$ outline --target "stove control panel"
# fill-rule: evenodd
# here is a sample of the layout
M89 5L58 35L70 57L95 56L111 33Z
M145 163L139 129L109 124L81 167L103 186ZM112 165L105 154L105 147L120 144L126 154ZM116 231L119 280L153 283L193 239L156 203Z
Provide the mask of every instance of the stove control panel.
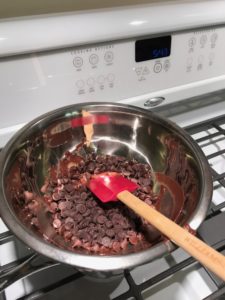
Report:
M162 105L220 89L225 88L225 26L218 26L201 30L181 32L136 38L118 41L51 51L43 53L29 54L9 59L2 58L0 72L1 103L0 124L1 128L17 124L24 123L45 112L69 104L88 101L118 101L143 107L147 109L153 106ZM20 111L10 109L15 106L15 100Z
M89 98L102 97L118 94L121 97L127 98L159 91L191 84L224 75L225 73L225 61L223 58L225 51L225 41L223 37L225 34L225 28L217 28L203 30L171 34L154 37L150 37L123 42L113 43L79 49L75 49L70 52L71 58L71 66L73 66L75 75L75 93L78 95L85 95Z
M71 60L73 65L75 74L78 79L75 81L76 91L78 95L93 94L103 91L112 89L114 86L116 78L115 71L115 65L114 61L115 59L114 46L112 43L107 45L102 45L97 47L93 47L82 49L77 49L70 51Z

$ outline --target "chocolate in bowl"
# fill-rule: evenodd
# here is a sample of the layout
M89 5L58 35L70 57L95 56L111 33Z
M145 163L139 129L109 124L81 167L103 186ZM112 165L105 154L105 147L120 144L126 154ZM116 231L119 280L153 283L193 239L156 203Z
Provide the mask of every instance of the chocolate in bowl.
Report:
M0 167L1 184L0 189L0 208L3 219L15 235L38 252L55 260L72 265L83 271L97 275L121 273L125 268L131 268L149 261L172 251L175 247L172 242L160 239L146 249L138 249L131 253L125 253L101 255L89 255L86 250L70 251L63 236L55 233L55 229L51 227L51 216L46 202L38 201L37 212L40 228L35 227L35 218L32 226L24 216L24 211L18 208L17 202L24 206L24 188L28 185L27 191L42 196L41 191L50 168L57 165L67 151L73 152L85 137L83 126L71 128L70 123L74 118L80 118L83 108L94 116L97 121L99 115L107 115L109 121L107 124L93 123L94 130L91 142L91 150L98 155L105 155L125 157L129 161L134 160L139 163L149 165L154 172L165 174L181 186L185 199L183 207L175 221L182 225L186 225L195 231L203 220L211 199L212 183L208 164L202 152L192 139L181 128L157 115L138 108L119 104L107 103L90 103L61 108L38 118L30 123L15 135L1 152ZM176 209L178 197L171 197L170 193L165 193L166 196L161 199L159 209L170 216L176 215ZM80 155L84 157L90 153L84 153L82 145ZM154 185L154 193L158 194L157 185ZM24 181L25 174L28 180ZM18 197L15 202L15 193ZM108 243L107 238L103 242Z
M132 252L149 248L154 243L161 238L160 233L148 224L120 202L115 202L104 204L98 199L93 194L82 182L83 177L89 179L93 175L108 171L113 172L117 172L134 181L139 185L139 188L133 193L148 205L154 205L159 204L160 196L153 193L153 182L151 169L149 165L140 163L134 160L127 161L126 158L117 156L89 154L84 158L74 153L66 152L64 157L57 166L53 166L50 170L49 175L42 189L44 201L45 201L52 219L51 223L57 234L61 235L67 243L69 249L80 250L86 250L90 253L101 254L116 254ZM35 201L35 195L27 191L26 180L24 177L25 202L17 201L17 197L15 194L15 204L17 208L24 212L24 218L29 223L39 229L39 222L33 202Z

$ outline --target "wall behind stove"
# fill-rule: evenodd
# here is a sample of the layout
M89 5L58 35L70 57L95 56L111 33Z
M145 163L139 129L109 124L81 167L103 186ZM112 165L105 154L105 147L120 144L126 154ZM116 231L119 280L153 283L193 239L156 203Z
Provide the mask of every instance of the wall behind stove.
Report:
M55 13L73 11L83 10L90 9L107 8L111 7L120 6L130 5L143 4L155 2L162 2L175 1L171 0L78 0L18 0L0 0L0 18L6 18L35 15L50 13ZM186 0L184 2L197 1L191 0Z

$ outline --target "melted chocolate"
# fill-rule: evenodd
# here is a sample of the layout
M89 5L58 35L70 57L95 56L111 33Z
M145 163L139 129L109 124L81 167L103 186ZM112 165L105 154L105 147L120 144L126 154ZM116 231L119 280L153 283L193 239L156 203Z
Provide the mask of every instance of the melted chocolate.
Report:
M198 181L192 165L183 147L176 138L169 136L164 140L167 149L165 173L152 173L149 165L140 163L134 160L128 161L123 157L104 155L97 155L89 151L82 141L74 154L67 152L57 165L51 167L45 183L41 190L45 195L41 198L44 203L41 212L37 194L32 192L37 191L34 169L35 162L32 156L32 149L35 149L35 145L29 145L27 153L23 153L17 160L9 175L11 184L7 186L15 209L25 223L41 233L45 239L59 246L75 251L83 251L100 254L108 254L127 253L142 250L150 247L163 238L157 230L119 202L103 204L80 182L85 176L88 180L92 175L108 171L117 172L138 183L140 187L133 193L149 205L153 205L164 214L174 220L179 221L184 214L183 209L184 204L188 212L193 211L198 195ZM40 223L44 215L44 224L48 220L49 224L43 228ZM158 193L152 191L156 182L159 187ZM50 146L54 147L59 141L50 140ZM54 132L54 137L59 133Z

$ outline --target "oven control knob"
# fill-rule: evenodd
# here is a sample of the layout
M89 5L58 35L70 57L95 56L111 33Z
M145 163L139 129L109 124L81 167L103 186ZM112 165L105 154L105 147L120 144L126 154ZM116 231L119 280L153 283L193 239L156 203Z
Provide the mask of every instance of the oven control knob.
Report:
M97 80L99 84L103 84L105 80L104 76L100 75L97 79Z
M218 34L217 33L213 33L210 40L211 40L211 44L215 44L217 40L218 36Z
M114 56L112 51L107 51L104 56L104 58L107 63L111 63L113 60Z
M153 97L149 99L144 103L145 108L146 107L153 107L158 105L162 103L165 99L164 97Z
M76 83L77 88L81 89L84 88L85 83L84 82L83 80L78 80Z
M165 71L167 72L169 70L170 66L170 61L169 60L165 60L164 65L165 66L163 66Z
M92 54L89 59L89 61L92 65L96 65L98 63L99 59L99 58L96 54Z
M207 41L207 36L206 35L202 35L200 39L200 44L202 49L204 47Z
M162 64L160 62L156 62L154 66L154 72L157 73L161 72L162 68Z
M188 43L190 48L193 48L195 46L196 42L196 38L194 37L193 37L189 39Z
M107 79L109 82L113 82L115 79L115 75L111 73L109 75L108 73Z
M73 61L73 63L76 68L80 68L83 64L83 59L80 57L75 57Z
M94 78L91 77L87 79L87 85L91 87L93 87L95 83L95 82Z

